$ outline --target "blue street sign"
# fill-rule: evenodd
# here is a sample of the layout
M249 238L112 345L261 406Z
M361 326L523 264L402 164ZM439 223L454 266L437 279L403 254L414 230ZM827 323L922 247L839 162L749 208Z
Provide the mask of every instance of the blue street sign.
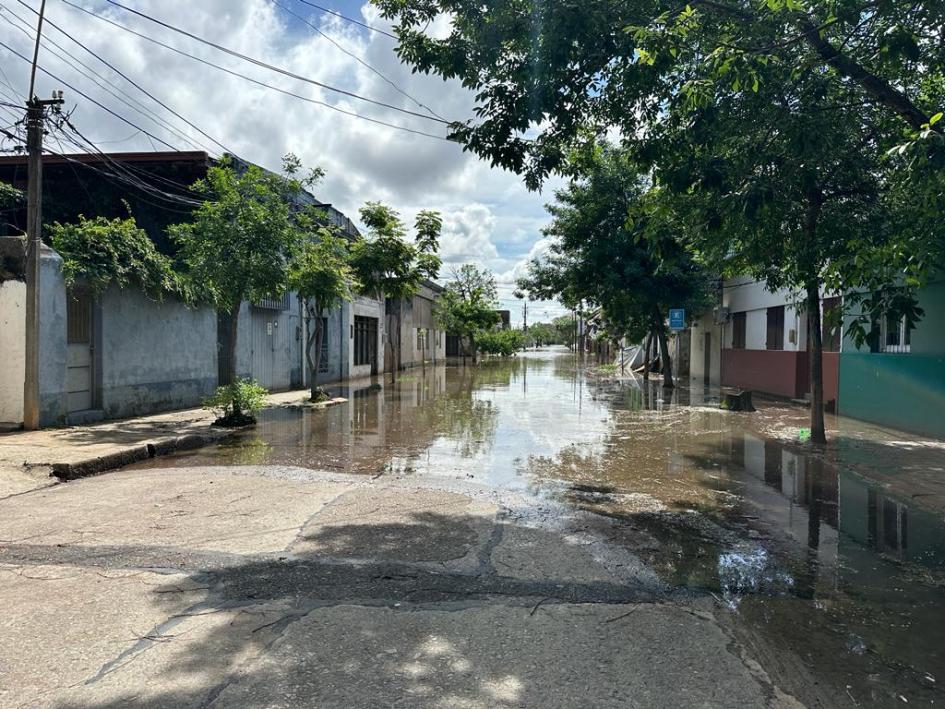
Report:
M685 329L685 309L670 309L669 314L669 326L671 330L681 330Z

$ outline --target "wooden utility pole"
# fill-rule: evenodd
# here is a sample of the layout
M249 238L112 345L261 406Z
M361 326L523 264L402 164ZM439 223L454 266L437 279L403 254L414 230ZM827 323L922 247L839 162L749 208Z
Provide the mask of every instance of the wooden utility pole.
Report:
M60 92L49 100L40 100L34 96L36 69L42 29L45 0L40 8L27 105L28 190L26 250L26 308L23 429L34 430L39 427L39 354L40 332L40 279L42 236L42 155L45 111L47 106L58 106L64 103Z

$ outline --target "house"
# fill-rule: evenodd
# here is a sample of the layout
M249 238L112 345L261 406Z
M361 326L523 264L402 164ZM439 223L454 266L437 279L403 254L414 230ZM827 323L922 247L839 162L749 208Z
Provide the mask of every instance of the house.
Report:
M427 280L421 286L419 292L409 299L399 300L387 299L387 312L391 317L398 311L401 317L400 332L400 354L399 361L402 369L445 361L447 342L445 332L438 328L435 315L435 300L444 289L433 281ZM388 370L393 366L394 358L388 350ZM390 341L388 347L392 347L394 343Z
M945 275L939 275L917 293L924 316L910 333L902 317L873 323L871 342L858 348L849 335L849 324L859 313L846 313L842 326L831 325L829 313L844 304L841 296L828 293L821 294L824 396L825 408L846 416L923 434L945 437L945 418L940 414L945 407L945 326L941 317L945 309ZM723 281L718 306L694 320L690 333L692 354L690 374L693 385L736 387L793 399L809 398L810 382L807 317L800 305L801 295L784 290L769 292L763 283L745 277Z
M169 295L160 303L133 289L111 288L96 296L80 285L67 289L61 275L61 257L46 246L41 256L40 323L40 423L44 426L130 416L197 405L222 381L230 327L211 307L189 307ZM44 156L44 221L74 221L79 214L125 217L128 208L161 252L174 254L165 228L188 217L187 186L206 174L212 158L201 152ZM282 297L243 304L238 316L236 368L238 376L254 378L272 391L306 387L308 374L304 356L305 326L301 304L293 292ZM325 383L384 371L384 302L375 298L359 297L328 315L320 378ZM0 422L16 425L21 422L24 372L25 286L15 269L5 268L7 277L0 284L0 353L6 366L0 389ZM0 250L6 264L22 264L25 208L10 210L0 233ZM0 157L0 179L21 189L26 185L25 157ZM356 238L357 233L349 219L329 205L322 205L331 220ZM317 203L310 194L302 198Z
M690 377L705 384L742 388L792 399L805 398L809 391L809 367L807 318L800 305L801 295L785 290L769 292L765 283L744 277L726 280L721 284L720 307L693 320L690 338ZM835 406L837 398L837 384L839 335L825 328L823 365L825 394L824 399L829 406ZM825 310L835 307L839 301L829 297L822 299Z

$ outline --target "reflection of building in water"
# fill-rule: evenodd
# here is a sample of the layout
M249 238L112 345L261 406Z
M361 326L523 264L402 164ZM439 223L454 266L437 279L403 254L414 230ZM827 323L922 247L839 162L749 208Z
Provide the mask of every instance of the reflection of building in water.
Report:
M745 485L745 499L765 510L765 520L774 523L794 538L820 550L819 557L822 562L842 551L844 555L861 556L851 548L857 546L898 560L918 563L928 566L945 566L945 523L936 515L919 507L915 501L905 501L853 474L823 463L819 458L801 456L776 443L748 434L734 435L730 442L730 459L734 465L743 469L751 478L763 482L765 490L756 485ZM780 492L780 502L765 491ZM866 560L871 569L874 561Z
M840 528L844 536L860 545L898 560L912 562L932 567L945 567L945 524L940 517L914 504L908 504L853 474L842 473L840 484L840 499L843 512L840 522Z

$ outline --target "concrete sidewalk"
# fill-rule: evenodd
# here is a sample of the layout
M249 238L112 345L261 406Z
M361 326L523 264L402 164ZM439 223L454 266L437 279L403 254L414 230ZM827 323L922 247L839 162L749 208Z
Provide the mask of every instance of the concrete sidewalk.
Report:
M211 426L216 416L212 411L195 408L89 425L16 432L0 434L0 498L53 484L60 479L75 479L173 451L201 447L229 435L233 430ZM301 405L308 397L308 390L296 390L268 395L268 407ZM336 399L314 406L324 406L345 401Z

